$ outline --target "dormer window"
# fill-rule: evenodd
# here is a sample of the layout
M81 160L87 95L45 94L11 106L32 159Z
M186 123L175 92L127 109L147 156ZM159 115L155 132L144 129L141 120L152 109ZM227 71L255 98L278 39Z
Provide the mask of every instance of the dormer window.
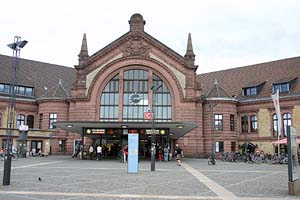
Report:
M257 95L257 87L247 87L249 88L244 88L244 96L253 96Z
M23 96L32 97L34 96L33 89L33 87L19 86L15 86L14 93L15 91L15 95L19 96ZM10 84L2 83L0 83L0 93L10 93Z
M289 92L290 90L290 83L286 82L284 83L279 83L273 84L273 93L276 93L277 89L279 92Z

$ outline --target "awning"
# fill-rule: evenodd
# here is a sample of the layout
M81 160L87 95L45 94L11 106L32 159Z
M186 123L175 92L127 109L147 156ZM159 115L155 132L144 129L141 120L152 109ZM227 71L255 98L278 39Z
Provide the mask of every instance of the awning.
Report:
M278 140L280 141L277 140L271 143L274 144L279 144L277 143L282 144L287 144L287 138L283 138L283 139ZM300 139L297 138L296 141L297 144L300 144Z
M55 122L54 125L55 126L62 129L75 133L82 135L83 131L83 128L88 128L111 129L151 129L152 127L152 123L150 122L110 122L88 121L61 121L59 122ZM169 129L170 138L173 139L177 139L188 133L199 126L196 123L192 122L155 122L155 129Z

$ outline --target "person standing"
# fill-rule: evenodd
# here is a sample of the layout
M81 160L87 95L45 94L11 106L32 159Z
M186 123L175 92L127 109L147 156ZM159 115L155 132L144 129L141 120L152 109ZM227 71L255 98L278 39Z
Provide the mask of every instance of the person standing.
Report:
M90 145L89 149L90 159L91 160L92 160L94 149L93 145Z
M98 145L96 150L97 152L97 160L100 160L102 155L102 147L99 145Z
M175 154L177 163L177 166L181 166L181 157L184 157L183 152L183 151L179 146L179 144L176 144Z

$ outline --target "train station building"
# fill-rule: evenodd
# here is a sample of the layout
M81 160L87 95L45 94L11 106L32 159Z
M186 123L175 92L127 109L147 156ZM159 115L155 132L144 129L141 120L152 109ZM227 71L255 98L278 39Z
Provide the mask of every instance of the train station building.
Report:
M155 142L158 147L168 147L173 153L175 144L179 144L187 156L202 157L210 155L212 151L216 153L241 151L244 143L266 152L273 153L277 150L272 142L277 141L278 131L278 121L271 95L279 89L282 120L284 127L288 125L295 127L298 138L300 135L300 57L290 58L202 74L195 74L198 67L195 63L191 34L187 34L187 47L185 55L181 55L144 31L146 22L140 14L133 14L129 21L129 31L93 54L89 56L87 35L83 34L78 63L74 68L30 60L20 59L18 82L16 89L15 129L13 136L13 145L19 147L19 127L26 124L29 128L25 148L29 152L33 149L49 154L72 154L78 144L83 144L86 151L90 144L105 146L112 157L117 149L121 149L127 142L128 134L139 134L139 156L148 158L151 144L151 135L155 134ZM0 55L0 146L5 147L10 86L10 73L13 57ZM286 137L287 129L283 128L281 138ZM286 150L283 143L282 151Z

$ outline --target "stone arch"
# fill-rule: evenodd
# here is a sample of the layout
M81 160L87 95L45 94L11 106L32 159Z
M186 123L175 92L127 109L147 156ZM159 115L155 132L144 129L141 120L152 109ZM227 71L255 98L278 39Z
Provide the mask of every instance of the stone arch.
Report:
M183 99L183 89L175 76L167 67L153 59L149 58L134 58L128 59L120 58L111 63L107 65L97 73L88 89L88 93L87 97L95 107L99 111L100 100L99 96L100 98L101 93L108 82L121 71L129 69L138 69L136 68L147 70L151 70L163 80L168 87L172 98L172 104L173 110ZM99 116L99 112L96 112L96 120ZM173 112L172 116L174 119L174 110Z

